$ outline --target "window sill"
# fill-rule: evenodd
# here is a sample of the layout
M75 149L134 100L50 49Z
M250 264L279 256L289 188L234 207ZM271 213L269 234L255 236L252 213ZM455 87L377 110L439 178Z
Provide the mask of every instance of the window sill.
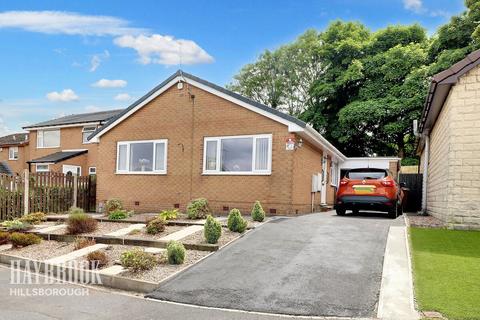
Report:
M116 175L167 175L167 172L115 172Z
M271 175L271 172L261 172L257 173L253 172L203 172L202 175L206 176L210 175L217 176L266 176Z
M7 159L10 161L18 161L18 159L9 159L11 158Z

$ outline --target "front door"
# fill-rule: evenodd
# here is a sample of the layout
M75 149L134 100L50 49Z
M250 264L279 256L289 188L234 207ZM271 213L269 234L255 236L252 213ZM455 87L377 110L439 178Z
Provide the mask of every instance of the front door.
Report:
M71 173L72 175L76 175L78 170L80 176L81 174L81 168L80 166L70 165L63 165L63 174L66 174Z
M328 180L327 171L328 173L327 166L327 157L323 156L325 157L322 157L322 162L321 189L321 203L322 205L326 205L327 197L327 184Z

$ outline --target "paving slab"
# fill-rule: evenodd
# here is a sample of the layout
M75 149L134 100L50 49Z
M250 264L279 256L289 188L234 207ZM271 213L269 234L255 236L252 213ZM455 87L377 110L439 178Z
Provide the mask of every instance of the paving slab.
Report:
M45 261L46 263L55 264L61 264L78 258L86 255L92 252L108 247L108 245L104 244L97 244L90 246L77 250L71 252L67 254L49 259Z
M115 265L101 270L100 269L99 273L107 275L117 275L127 270L120 265Z
M43 234L47 234L60 229L66 228L68 226L65 224L60 224L58 225L50 226L48 227L39 229L38 232Z
M203 226L199 225L193 225L185 228L179 231L170 234L164 237L160 238L160 240L168 241L175 240L177 241L182 239L188 236L201 230L203 230Z
M384 261L380 294L378 312L378 318L392 320L410 320L419 319L419 314L415 311L414 304L412 275L410 266L406 231L406 227L396 226L391 226L388 235Z
M394 225L403 225L403 217L393 220L381 214L362 213L358 215L336 216L334 211L296 217L275 219L250 232L230 245L175 277L163 283L160 288L147 295L150 298L204 306L293 315L310 316L358 317L375 318L382 275L383 260L389 226Z
M133 224L126 228L120 229L116 231L107 234L105 235L109 236L119 237L127 235L132 231L135 230L139 230L145 227L147 225L143 224Z

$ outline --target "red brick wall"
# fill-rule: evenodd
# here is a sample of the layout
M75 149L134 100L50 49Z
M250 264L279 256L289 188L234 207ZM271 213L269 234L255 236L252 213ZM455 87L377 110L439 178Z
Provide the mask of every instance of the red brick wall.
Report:
M6 163L14 173L21 173L23 170L28 168L26 162L28 159L28 145L26 146L18 146L18 159L16 160L9 160L9 146L0 147L2 149L0 152L0 161Z
M145 211L156 211L171 207L178 202L183 210L192 198L203 197L208 199L215 212L222 212L224 206L240 208L244 213L249 213L255 200L260 200L268 214L270 209L275 209L278 214L308 212L310 207L311 166L317 166L315 152L307 151L309 147L301 148L296 151L285 151L285 141L290 135L286 126L192 86L188 90L196 96L193 101L187 93L187 85L183 90L179 90L174 86L101 137L98 150L97 201L105 201L110 198L119 198L123 200L128 209L133 209L138 212ZM238 135L244 134L272 134L272 174L265 176L226 176L202 175L204 137ZM115 175L117 141L150 140L153 139L168 139L167 175ZM301 164L302 158L310 158L308 166ZM295 175L293 170L295 160L297 162Z

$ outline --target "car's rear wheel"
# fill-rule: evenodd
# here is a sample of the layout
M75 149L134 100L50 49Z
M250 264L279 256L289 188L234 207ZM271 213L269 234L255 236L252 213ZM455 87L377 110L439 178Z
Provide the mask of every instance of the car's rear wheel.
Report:
M396 219L400 214L401 216L401 205L397 202L394 207L394 208L390 210L388 214L389 218L394 219Z
M346 212L346 209L342 208L336 208L336 214L340 216L344 216Z
M358 215L359 213L359 209L353 209L352 212L353 215Z

